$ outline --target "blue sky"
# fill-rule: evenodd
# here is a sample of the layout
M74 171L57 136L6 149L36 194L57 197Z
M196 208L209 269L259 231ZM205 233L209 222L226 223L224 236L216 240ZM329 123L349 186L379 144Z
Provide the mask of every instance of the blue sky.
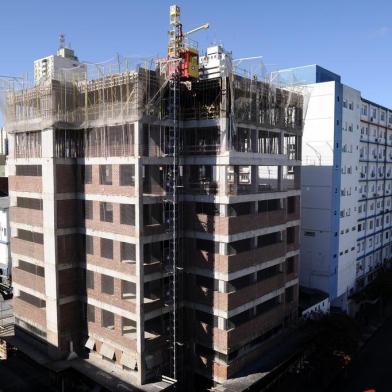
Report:
M209 21L211 29L197 33L194 37L201 47L220 42L237 57L262 55L266 64L273 64L282 68L317 63L341 75L343 82L362 91L365 97L392 108L392 2L387 0L322 0L279 0L269 1L261 0L223 1L203 0L193 1L184 0L177 2L182 8L182 21L186 30ZM119 53L123 55L148 56L164 55L167 41L168 19L168 8L172 1L160 0L133 1L129 0L0 0L0 21L0 75L20 75L27 72L32 76L32 63L34 59L53 53L57 49L59 32L63 32L81 60L100 61L108 59Z

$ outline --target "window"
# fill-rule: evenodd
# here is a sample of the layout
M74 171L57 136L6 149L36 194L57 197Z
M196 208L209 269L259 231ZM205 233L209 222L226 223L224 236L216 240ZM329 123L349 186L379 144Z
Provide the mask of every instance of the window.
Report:
M42 166L40 165L16 165L16 176L42 176Z
M295 239L295 227L288 227L287 230L287 244L291 244L294 243Z
M20 291L19 294L19 299L29 304L38 308L42 308L46 307L46 301L39 298L33 295L27 293L23 291Z
M94 289L94 272L89 270L86 270L86 285L87 289Z
M31 231L20 229L18 229L17 232L17 238L27 241L36 243L41 244L43 244L43 235L44 234Z
M103 309L101 311L101 326L111 330L114 330L115 326L114 325L114 314L111 312L110 312Z
M94 323L95 321L95 307L93 305L89 304L87 304L87 321L90 322Z
M291 257L286 260L286 273L289 274L294 273L295 271L295 257Z
M100 184L105 185L112 185L112 166L110 165L101 165L99 166L100 180Z
M101 238L100 242L101 248L101 257L109 259L113 259L113 241L109 239Z
M86 235L85 238L85 245L86 253L91 255L94 254L93 245L93 237L88 235Z
M286 303L290 303L294 301L294 287L292 286L287 288L286 287L285 293L285 297Z
M315 232L313 231L305 231L304 234L304 236L315 237Z
M100 220L104 222L113 222L113 208L112 203L102 202L100 204Z
M128 319L129 318L122 317L121 320L122 335L126 337L129 336L130 339L134 339L135 338L136 328L136 321Z
M21 270L25 271L38 276L43 277L45 276L45 271L43 267L27 262L23 260L18 260L18 264L17 268Z
M287 213L292 214L290 213L295 213L296 207L296 197L294 196L292 196L287 198Z
M91 200L85 200L84 204L85 218L86 219L93 219L93 201Z
M130 262L135 261L136 257L136 248L135 244L121 242L121 261L124 262Z
M101 292L104 293L112 295L114 294L114 278L110 276L106 275L101 275Z
M42 210L43 207L41 199L31 198L21 197L17 197L17 207L30 209L41 210Z
M91 184L92 182L92 166L90 165L85 165L83 168L83 180L84 184Z
M135 206L133 205L124 204L120 204L120 223L123 224L131 225L135 226Z
M135 182L135 169L134 165L120 165L120 186L133 186Z

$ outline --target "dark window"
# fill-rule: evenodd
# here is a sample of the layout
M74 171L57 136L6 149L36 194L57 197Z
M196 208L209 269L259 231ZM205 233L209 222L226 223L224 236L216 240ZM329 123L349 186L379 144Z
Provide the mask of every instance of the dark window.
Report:
M296 211L296 197L294 196L287 198L287 211L289 214L297 212Z
M82 170L83 176L83 180L84 184L91 184L92 182L92 166L90 165L85 165Z
M121 261L124 262L128 262L135 261L136 257L136 249L135 244L121 242Z
M105 275L101 275L101 292L104 293L112 295L114 294L114 278L110 276Z
M87 304L87 321L90 322L95 322L95 307L92 305L91 304Z
M18 268L22 270L38 276L44 277L44 268L40 266L21 260L19 260L17 269Z
M281 240L281 233L279 232L276 232L268 234L261 236L260 235L257 239L257 244L258 248L268 246L279 243Z
M295 239L295 227L288 227L287 230L287 244L291 244L294 243Z
M219 246L219 243L214 244L216 243L214 241L199 239L197 239L196 242L196 248L199 250L207 251L213 253L218 253L217 249L214 249Z
M280 201L280 199L270 199L272 200L267 200L259 201L258 204L258 212L261 213L265 212L274 211L280 210L281 206Z
M195 203L195 210L196 214L204 214L210 216L218 216L219 214L219 206L218 204L210 203Z
M295 258L293 257L291 257L286 260L286 272L287 274L294 273L295 271Z
M123 224L131 225L135 226L135 206L133 205L124 204L120 204L120 223Z
M113 259L113 241L109 239L101 238L100 242L101 248L101 257L111 259Z
M256 307L256 315L259 315L265 313L274 308L280 304L280 301L279 296L277 296L265 302L264 302Z
M100 220L106 222L113 222L113 208L112 203L102 202L100 204Z
M86 253L91 255L94 254L93 243L93 237L89 235L86 235L85 238L85 245Z
M294 298L294 286L292 286L287 288L286 287L285 294L285 299L286 303L290 303L293 302Z
M34 306L39 308L43 308L46 306L46 302L35 296L34 296L22 291L20 291L19 294L19 299Z
M133 186L135 182L135 169L134 165L120 165L120 186Z
M86 287L89 289L94 289L94 272L89 270L87 270L86 273Z
M101 326L109 329L114 330L115 326L114 325L114 315L113 313L102 309L101 312Z
M23 240L40 244L43 244L43 234L25 230L21 229L18 229L17 239L18 238L19 238Z
M199 275L197 275L195 276L196 284L198 286L212 290L214 290L215 282L216 281L212 278Z
M281 273L281 269L279 264L268 268L266 268L257 272L257 280L260 281L268 279L277 275Z
M100 180L100 184L105 185L112 185L112 166L110 165L100 165L99 168Z
M237 203L233 204L228 205L228 215L233 217L235 216L248 215L252 213L252 208L254 212L254 209L251 203Z
M17 197L17 207L32 209L38 210L42 210L43 206L42 205L42 201L41 199L29 198L21 197Z
M227 247L228 255L232 255L242 253L240 252L245 252L250 251L253 247L253 240L254 239L250 238L248 239L240 240L229 243Z
M85 200L84 203L84 213L85 219L93 219L93 201L91 200Z
M16 175L19 176L42 176L42 166L40 165L16 165Z

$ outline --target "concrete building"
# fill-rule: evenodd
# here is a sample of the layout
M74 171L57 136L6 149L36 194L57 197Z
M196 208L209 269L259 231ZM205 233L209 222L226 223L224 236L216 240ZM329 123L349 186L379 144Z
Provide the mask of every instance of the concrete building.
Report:
M11 219L11 243L16 333L55 360L87 352L94 366L120 372L136 386L170 374L171 363L178 369L178 382L189 382L188 389L224 382L240 373L265 354L265 346L297 317L300 198L301 139L303 124L304 98L298 91L241 76L233 70L231 56L220 46L214 46L200 62L200 78L178 84L179 101L173 100L171 86L159 69L139 68L80 82L64 83L51 76L25 91L15 90L8 95L5 126L9 136L8 172L10 181ZM178 134L175 142L179 149L178 179L179 199L174 208L179 217L176 236L178 261L173 272L173 228L167 223L171 220L172 158L173 106L178 104Z
M60 47L56 55L51 55L34 61L34 79L37 83L44 80L49 80L53 79L71 81L77 81L84 80L86 77L87 68L85 64L80 63L73 50L66 47Z
M7 284L10 279L11 271L10 242L9 238L10 238L9 211L9 199L8 195L0 190L0 276L0 282Z
M349 311L349 295L362 288L373 279L377 270L391 258L391 249L392 155L392 111L362 97L359 91L343 84L339 76L316 65L288 70L298 82L307 84L310 90L310 99L305 121L303 141L302 194L301 267L301 285L317 288L329 293L332 305ZM286 71L281 71L283 78Z

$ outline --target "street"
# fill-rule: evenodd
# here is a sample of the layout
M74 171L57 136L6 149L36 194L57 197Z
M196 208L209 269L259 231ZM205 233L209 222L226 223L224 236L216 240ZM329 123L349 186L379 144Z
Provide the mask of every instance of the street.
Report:
M361 392L370 389L374 389L378 392L388 392L392 391L392 379L391 375L392 367L392 317L384 323L384 325L376 333L366 345L361 353L359 358L355 361L346 378L339 388L333 388L334 391L338 390L348 392Z

